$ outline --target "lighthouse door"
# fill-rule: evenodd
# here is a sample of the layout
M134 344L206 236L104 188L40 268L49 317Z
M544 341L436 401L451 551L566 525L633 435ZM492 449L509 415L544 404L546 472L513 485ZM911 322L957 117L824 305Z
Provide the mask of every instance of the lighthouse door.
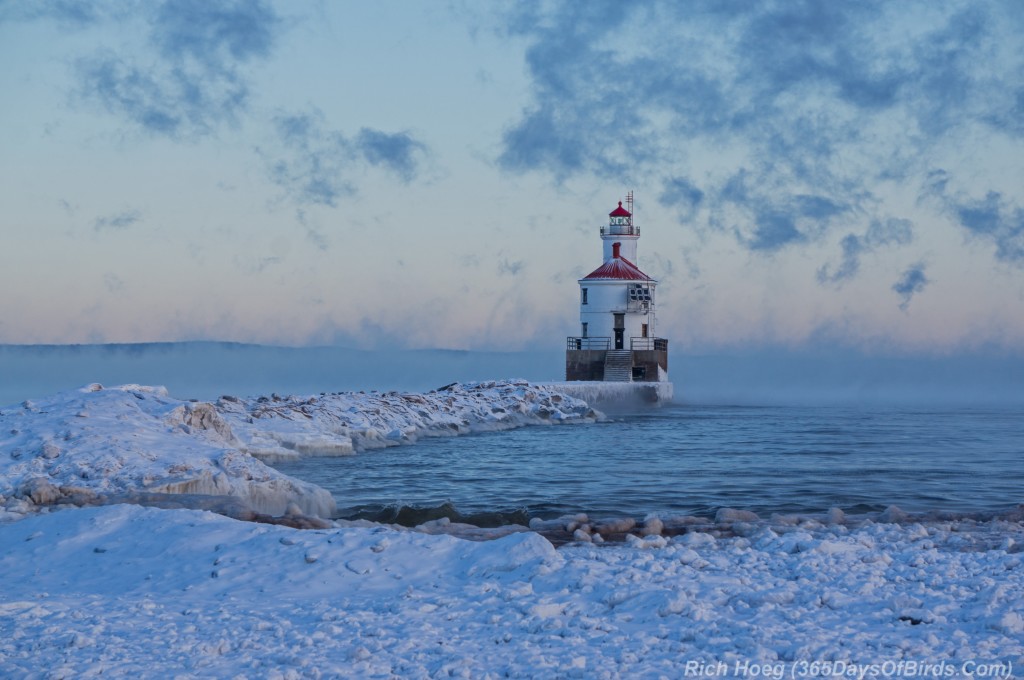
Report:
M620 313L614 313L614 349L619 350L624 349L624 314Z

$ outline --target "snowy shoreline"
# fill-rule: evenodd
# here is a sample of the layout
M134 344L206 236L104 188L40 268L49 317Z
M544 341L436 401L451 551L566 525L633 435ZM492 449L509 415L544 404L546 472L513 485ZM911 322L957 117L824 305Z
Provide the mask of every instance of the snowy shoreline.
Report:
M704 532L636 538L609 548L579 543L558 549L532 531L481 543L377 526L305 531L233 520L213 513L121 506L58 510L0 526L0 567L5 586L0 595L0 664L8 677L164 676L176 673L209 677L600 677L923 677L921 667L949 667L953 677L1014 677L1024 660L1024 528L1020 522L921 524L803 525L779 532L762 526L747 536L720 538ZM831 675L808 674L825 663Z
M6 677L186 676L301 677L811 677L810 671L829 677L932 677L936 667L947 677L1012 677L1024 664L1024 507L992 517L909 516L894 508L870 517L847 517L838 509L817 516L760 518L742 510L722 509L714 518L664 517L602 520L576 516L487 530L436 519L413 529L367 522L326 521L335 506L327 491L280 474L259 460L306 455L340 455L440 436L537 424L591 422L599 416L586 403L522 380L453 386L427 394L353 393L301 397L223 398L212 404L174 399L164 389L132 385L106 389L97 385L0 409L0 624L0 665Z

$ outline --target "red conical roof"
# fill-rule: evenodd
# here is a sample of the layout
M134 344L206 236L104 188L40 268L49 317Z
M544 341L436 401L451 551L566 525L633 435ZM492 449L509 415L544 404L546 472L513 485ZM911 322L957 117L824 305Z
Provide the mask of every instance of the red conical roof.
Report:
M625 258L617 257L612 257L598 268L583 278L582 280L609 279L618 280L627 280L652 281L653 279L644 273L634 264Z
M609 214L610 217L627 217L631 216L631 213L622 207L622 203L620 200L618 203L618 207Z

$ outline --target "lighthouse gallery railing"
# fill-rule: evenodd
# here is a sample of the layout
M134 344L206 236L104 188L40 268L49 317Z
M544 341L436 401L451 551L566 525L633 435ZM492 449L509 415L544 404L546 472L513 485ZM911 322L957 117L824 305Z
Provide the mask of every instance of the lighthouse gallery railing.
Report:
M567 350L599 350L606 351L611 349L611 338L602 336L586 337L579 337L569 336L567 340ZM651 350L668 351L668 342L667 338L645 337L630 337L630 350L635 351Z
M607 351L611 345L611 338L607 337L567 337L567 350L598 350Z
M668 340L666 338L638 337L632 337L630 340L630 349L634 351L647 350L654 350L667 351Z

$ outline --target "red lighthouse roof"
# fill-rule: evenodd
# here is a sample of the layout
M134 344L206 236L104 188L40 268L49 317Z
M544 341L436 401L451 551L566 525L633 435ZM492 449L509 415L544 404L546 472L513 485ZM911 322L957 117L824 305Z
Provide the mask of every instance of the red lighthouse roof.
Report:
M618 203L618 207L608 214L611 217L627 217L631 216L631 213L622 207L622 203L620 200Z
M613 256L598 268L586 276L583 280L605 279L622 280L639 280L648 281L652 279L644 273L634 264L620 255L620 243L613 243Z
M622 258L612 258L607 261L600 267L586 276L583 280L605 279L622 280L629 280L648 281L652 279L641 271L636 265Z

